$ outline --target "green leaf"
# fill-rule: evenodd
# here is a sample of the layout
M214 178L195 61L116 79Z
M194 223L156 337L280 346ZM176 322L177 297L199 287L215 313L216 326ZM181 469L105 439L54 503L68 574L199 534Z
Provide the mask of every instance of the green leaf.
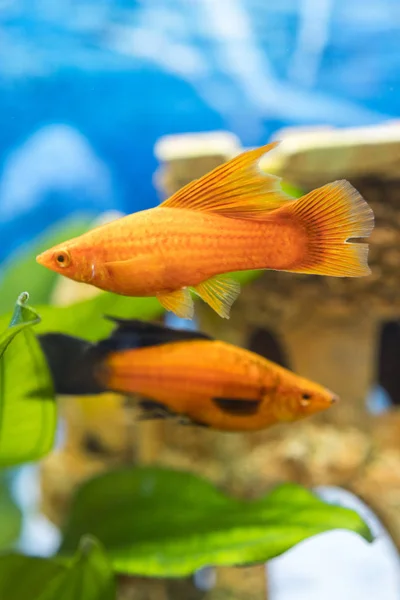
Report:
M0 557L0 598L10 600L36 600L49 584L58 577L63 575L66 569L63 565L51 560L40 558L23 556L18 554L9 554Z
M29 298L28 292L24 292L18 297L8 330L0 334L0 359L8 346L17 334L27 327L40 322L40 317L35 311L26 305L26 303Z
M13 303L19 293L22 281L25 288L29 290L30 295L34 300L35 304L49 302L52 290L57 278L57 273L44 268L35 262L35 258L38 254L64 240L73 238L88 230L93 218L82 214L67 218L49 229L39 238L25 245L14 254L0 270L0 314L6 312Z
M306 538L331 529L348 529L371 541L371 532L355 511L325 503L304 488L296 485L282 485L261 499L253 502L243 501L224 495L209 483L188 473L155 468L139 468L108 473L86 482L78 491L73 502L60 551L67 554L74 548L81 535L85 533L93 534L103 543L116 571L141 576L186 576L207 565L241 565L268 560L279 555Z
M79 551L69 567L65 572L56 578L49 584L44 592L38 596L38 600L114 600L116 597L116 590L114 576L104 551L96 540L90 537L86 537L81 540Z
M9 473L2 471L0 474L0 551L7 550L11 550L14 544L16 543L21 531L22 521L22 515L21 510L12 496L10 488L10 480Z
M39 315L27 305L28 293L23 293L19 297L8 329L0 335L0 466L10 466L41 458L50 451L53 445L56 427L56 407L51 378L45 358L30 327L40 321Z
M68 563L50 559L23 556L12 554L0 557L0 598L6 600L116 600L116 591L114 577L107 559L99 543L91 538L84 538L81 542L77 555Z

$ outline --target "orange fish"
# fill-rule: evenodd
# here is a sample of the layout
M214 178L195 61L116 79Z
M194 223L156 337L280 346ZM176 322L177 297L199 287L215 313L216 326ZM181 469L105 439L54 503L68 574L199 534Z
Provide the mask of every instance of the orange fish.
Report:
M139 401L145 418L174 418L181 422L227 431L249 431L261 430L277 423L295 421L326 409L338 398L332 392L285 369L254 353L211 338L202 333L175 329L141 321L113 319L118 325L110 337L95 344L62 334L50 333L38 337L48 361L57 394L80 395L114 392L126 395L137 395L145 400Z
M265 269L343 277L356 277L368 275L368 243L349 243L350 238L364 238L370 235L374 222L373 212L357 191L346 181L337 181L310 192L299 199L293 199L281 190L279 177L262 173L258 164L261 157L277 143L240 154L203 177L190 183L157 207L135 213L99 227L48 250L37 257L39 263L74 280L91 284L103 290L129 296L156 296L165 308L184 318L192 318L194 310L190 287L222 317L229 318L230 308L241 290L238 282L223 275L233 271Z

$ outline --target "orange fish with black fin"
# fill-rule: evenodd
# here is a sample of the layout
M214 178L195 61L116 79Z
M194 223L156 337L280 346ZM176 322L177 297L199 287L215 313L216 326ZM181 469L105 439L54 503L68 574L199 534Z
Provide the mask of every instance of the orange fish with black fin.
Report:
M333 393L321 386L297 375L252 352L212 338L202 333L175 329L156 324L133 320L112 319L117 325L109 338L94 344L75 337L54 333L39 336L39 341L46 356L53 379L56 395L90 395L111 392L142 397L140 403L143 418L173 418L184 424L193 424L218 430L243 432L261 430L277 423L296 421L329 408L337 398Z
M99 227L50 249L38 256L37 261L46 267L74 280L91 284L101 289L127 296L156 296L163 306L180 317L192 319L194 310L190 287L223 318L229 318L230 308L241 290L238 282L224 274L236 271L266 269L341 277L358 277L368 275L368 244L348 240L369 237L374 225L373 212L357 191L345 180L330 183L295 200L282 191L279 177L261 172L258 160L277 144L272 144L245 152L184 187L157 207L135 213Z

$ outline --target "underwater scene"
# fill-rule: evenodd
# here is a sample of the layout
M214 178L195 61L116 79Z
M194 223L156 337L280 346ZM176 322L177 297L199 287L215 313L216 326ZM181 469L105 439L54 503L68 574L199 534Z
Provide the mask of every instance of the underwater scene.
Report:
M400 5L399 0L97 0L0 0L0 600L374 600L397 600L400 596Z

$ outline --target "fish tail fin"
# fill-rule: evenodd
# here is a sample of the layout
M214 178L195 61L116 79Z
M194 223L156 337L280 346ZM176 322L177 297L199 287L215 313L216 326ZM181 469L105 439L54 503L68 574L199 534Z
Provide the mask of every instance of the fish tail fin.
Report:
M302 223L307 233L308 241L308 251L302 263L289 271L295 272L340 277L359 277L368 275L370 271L368 264L368 244L357 241L361 238L367 238L372 232L374 225L374 215L372 210L355 188L347 180L339 180L312 191L281 210L288 213Z
M96 394L108 391L106 387L102 382L102 365L106 352L100 345L96 345L76 337L58 333L48 333L37 337L46 359L53 381L55 395L87 395Z

